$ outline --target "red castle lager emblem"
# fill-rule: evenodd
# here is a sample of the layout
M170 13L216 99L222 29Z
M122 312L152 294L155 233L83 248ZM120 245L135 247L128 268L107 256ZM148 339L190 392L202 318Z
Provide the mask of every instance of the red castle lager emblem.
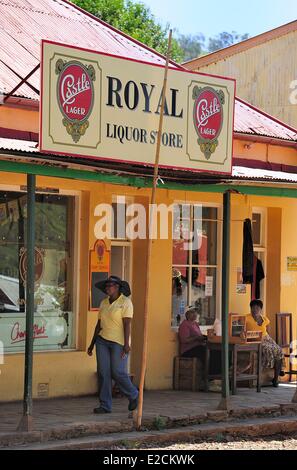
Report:
M194 107L193 114L194 125L198 136L198 143L206 159L210 159L212 153L214 153L218 145L218 138L222 129L223 119L223 105L225 101L224 92L221 90L217 91L210 87L201 88L196 85L193 90Z
M94 102L94 89L93 82L96 80L94 67L92 65L86 66L77 61L64 62L61 58L56 63L56 74L58 75L57 86L57 98L60 110L64 117L62 122L68 132L72 137L73 141L77 143L82 135L84 135L89 125L88 119L92 111Z
M41 249L37 247L35 247L34 261L35 271L35 282L37 283L42 279L44 271L45 256L45 252L44 249ZM27 249L25 248L21 248L19 258L19 266L20 276L22 281L24 285L26 284L27 276Z

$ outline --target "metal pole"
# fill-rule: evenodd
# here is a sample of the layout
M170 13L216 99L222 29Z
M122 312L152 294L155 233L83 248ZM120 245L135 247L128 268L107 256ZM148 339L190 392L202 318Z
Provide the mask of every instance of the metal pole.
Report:
M161 140L163 121L167 82L168 68L171 47L172 29L169 32L168 46L164 76L159 124L156 151L154 170L153 185L151 196L149 214L150 214L147 250L146 284L145 302L144 309L143 345L139 390L139 402L137 411L136 424L139 430L141 426L143 409L143 396L147 357L148 324L148 301L150 281L150 272L152 248L152 240L151 235L153 232L152 228L153 222L153 212L152 208L155 203L158 176L158 172L160 153Z
M33 356L33 336L34 314L34 294L35 272L35 265L34 261L35 255L35 199L36 177L35 175L27 175L27 264L26 287L26 327L25 350L25 369L24 388L23 411L23 416L18 426L18 430L29 431L33 429L32 410L33 406L32 399Z
M25 240L24 231L24 218L23 213L21 213L18 222L18 233L19 237L18 248L18 260L20 260L21 256L21 250ZM19 297L20 302L19 304L21 314L25 312L25 288L23 280L21 274L21 270L19 270Z
M231 196L229 191L226 191L223 195L223 230L222 263L222 397L217 409L228 410L230 392L229 389L229 333L228 329L229 325L228 319L229 313L229 269L230 247L230 200Z

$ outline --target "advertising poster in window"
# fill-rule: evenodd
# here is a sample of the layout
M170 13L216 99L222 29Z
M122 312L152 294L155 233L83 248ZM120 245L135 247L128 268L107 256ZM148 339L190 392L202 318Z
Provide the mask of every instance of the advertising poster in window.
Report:
M297 271L297 257L295 257L289 256L291 257L287 257L287 271Z
M213 293L213 276L206 276L205 287L205 296L208 297L212 297Z
M101 302L106 295L96 287L96 283L103 280L107 279L109 275L110 269L110 250L107 246L104 240L97 240L95 243L93 248L90 252L90 285L89 308L91 311L98 310Z
M239 294L246 294L246 284L243 284L242 269L243 268L238 267L236 273L236 293Z

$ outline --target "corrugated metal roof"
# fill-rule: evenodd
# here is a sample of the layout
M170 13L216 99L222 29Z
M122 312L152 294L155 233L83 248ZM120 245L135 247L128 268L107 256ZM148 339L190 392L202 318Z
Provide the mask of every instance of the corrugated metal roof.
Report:
M25 77L40 62L40 45L41 39L46 39L126 57L145 61L157 64L165 64L164 58L145 46L137 42L97 19L81 11L71 4L63 0L0 0L1 16L0 43L0 92L8 94L20 81L18 75ZM235 115L234 132L243 134L258 135L297 142L297 131L254 108L241 100L235 100ZM16 92L15 96L38 100L40 96L24 83ZM40 71L38 70L27 81L39 91Z
M260 110L237 98L235 104L235 108L234 131L239 133L255 135L260 135L266 137L297 141L297 130L292 129L292 128L268 115Z
M74 6L62 0L0 0L1 18L0 43L0 90L5 93L11 91L19 82L19 78L4 64L6 64L24 78L40 61L40 45L41 39L46 39L117 55L159 64L165 64L165 59L153 51L91 16L82 12ZM38 95L27 86L23 85L17 91L16 95L38 100ZM38 70L28 81L39 90L40 72Z
M29 153L39 153L38 144L37 142L31 141L20 140L16 139L0 138L0 148L1 150L22 152Z
M241 180L268 181L280 182L297 183L297 174L279 171L274 171L263 169L244 167L246 166L233 166L231 179ZM48 157L47 155L39 153L38 144L37 142L5 138L0 138L0 151L11 152L12 155L17 154L24 153L40 155L43 159ZM224 180L229 179L229 177L223 177ZM132 170L131 165L129 165L130 172ZM223 178L217 177L218 181ZM49 159L53 158L49 155Z
M234 166L232 169L232 177L238 179L244 180L248 179L249 180L268 181L293 182L297 183L297 173L290 173L279 171L272 171L264 169L258 169L239 166Z

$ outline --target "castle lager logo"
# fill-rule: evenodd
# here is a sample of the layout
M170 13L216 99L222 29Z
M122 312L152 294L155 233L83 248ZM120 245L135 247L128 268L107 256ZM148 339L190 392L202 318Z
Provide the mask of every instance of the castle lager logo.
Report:
M62 122L68 132L72 137L73 141L77 143L82 135L84 135L89 125L88 119L92 111L94 102L94 88L93 83L96 79L94 67L92 65L86 66L77 61L64 62L61 58L56 63L55 71L58 76L57 87L57 98L60 110L64 117Z
M210 87L202 87L195 86L193 90L193 97L194 101L193 116L194 124L198 137L198 143L206 159L209 160L212 153L214 153L219 143L218 138L222 129L223 119L223 105L225 102L224 92L221 90L217 91Z
M44 249L41 249L37 247L35 247L34 261L35 271L35 282L37 283L42 279L44 271L45 255ZM22 247L20 251L19 258L19 270L21 279L24 285L26 284L27 276L27 249Z

